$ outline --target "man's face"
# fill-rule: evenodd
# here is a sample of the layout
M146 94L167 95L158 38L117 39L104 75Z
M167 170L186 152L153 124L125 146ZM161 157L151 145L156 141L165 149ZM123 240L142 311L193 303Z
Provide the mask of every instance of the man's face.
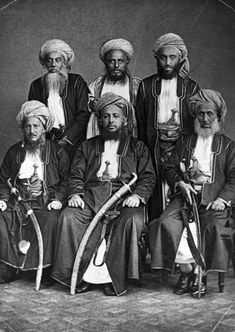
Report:
M159 51L158 57L158 61L160 68L164 75L168 76L172 75L180 61L180 54L178 50L171 46L163 46Z
M206 129L211 129L214 122L217 118L217 114L215 110L214 110L208 105L202 105L198 107L197 116L199 123L201 128Z
M126 117L125 117L121 108L116 105L112 104L114 105L109 105L106 107L104 109L102 113L101 119L102 127L104 130L109 132L112 133L119 131L122 128L126 121Z
M45 65L45 66L49 73L59 73L62 71L68 70L67 69L66 62L63 56L58 52L51 52L46 56Z
M119 50L112 50L106 55L105 64L106 68L108 76L109 76L110 80L115 81L113 82L119 81L125 78L127 72L127 68L129 61L126 55L123 51Z
M43 125L41 121L38 119L34 117L30 117L26 119L23 129L24 136L27 142L32 143L34 143L41 140L45 133L45 130Z

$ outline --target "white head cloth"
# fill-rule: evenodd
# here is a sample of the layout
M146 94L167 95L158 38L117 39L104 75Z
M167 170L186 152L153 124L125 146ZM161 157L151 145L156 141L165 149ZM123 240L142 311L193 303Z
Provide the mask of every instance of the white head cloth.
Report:
M130 59L132 58L133 54L133 48L130 42L124 39L120 38L116 39L111 39L104 42L101 46L99 52L100 59L104 62L107 53L112 50L120 50L126 53L127 57Z
M16 120L20 128L23 128L25 122L27 118L32 117L34 117L40 120L44 127L46 132L49 132L52 128L54 121L54 117L50 110L46 107L46 105L38 101L34 100L30 101L27 101L22 105L20 110L16 117Z
M68 44L61 40L57 39L53 39L45 42L41 47L39 54L39 60L42 65L45 65L45 59L48 54L52 52L58 52L62 54L65 59L67 63L68 68L71 68L72 65L74 60L74 53L72 49Z

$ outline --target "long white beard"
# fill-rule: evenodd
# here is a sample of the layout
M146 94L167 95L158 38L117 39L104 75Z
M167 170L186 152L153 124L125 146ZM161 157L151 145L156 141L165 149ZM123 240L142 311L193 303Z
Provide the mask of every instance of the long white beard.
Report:
M46 73L44 77L46 86L48 93L52 91L57 93L60 94L60 92L64 89L67 78L66 76L60 73Z
M194 127L195 133L199 136L206 138L210 136L212 136L216 133L220 131L220 124L218 120L218 118L216 118L213 122L211 126L211 128L201 128L201 126L197 117L194 121Z

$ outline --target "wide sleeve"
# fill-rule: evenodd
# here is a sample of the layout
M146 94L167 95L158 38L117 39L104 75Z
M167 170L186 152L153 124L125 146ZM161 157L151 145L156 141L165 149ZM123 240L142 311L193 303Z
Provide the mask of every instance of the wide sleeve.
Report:
M82 195L84 194L85 178L85 174L87 162L87 158L85 157L86 145L86 140L77 150L76 154L71 167L69 182L68 192L69 196L71 196L77 194Z
M3 160L0 170L0 200L4 200L6 201L9 199L10 195L10 190L7 184L7 180L11 177L10 171L11 167L11 162L9 156L10 155L9 150Z
M34 94L35 96L34 91L33 84L31 83L29 90L28 97L28 101L34 100L35 99Z
M234 204L235 200L235 145L234 141L230 141L230 144L227 146L226 151L226 157L225 170L224 168L226 180L222 189L219 193L218 196L227 202L232 201Z
M144 204L145 203L146 203L153 191L153 189L155 185L156 178L152 163L151 158L149 151L147 147L143 142L139 141L138 141L136 145L137 163L137 175L138 177L135 188L134 187L133 193L139 196Z
M49 197L49 201L55 200L59 200L60 202L64 202L67 198L68 181L69 175L69 171L70 161L67 153L61 146L57 153L57 173L59 177L59 182L57 186L55 191L50 193Z
M180 168L180 164L182 153L183 142L183 138L181 137L178 141L168 160L168 161L165 162L160 164L161 170L161 171L169 186L171 187L172 191L174 191L175 185L178 182L184 180L183 173L182 175L182 171Z
M136 114L137 126L138 138L146 143L147 141L147 119L146 114L147 110L146 103L146 98L144 82L142 80L141 83L140 83L137 95L136 108Z
M46 104L46 102L43 97L44 93L43 94L43 89L41 81L41 79L37 79L31 83L30 86L28 96L28 101L35 100L37 100Z
M88 96L89 90L87 85L83 78L80 76L76 81L74 85L76 102L76 106L74 119L65 130L64 136L68 137L67 138L74 146L78 146L86 137L86 132L88 121L89 121L90 113L88 109Z
M87 130L86 137L88 139L96 136L100 134L100 128L99 130L98 119L94 112L89 108L90 116L89 121L87 126ZM99 85L100 79L99 77L98 79L97 79L89 85L89 92L90 90L89 97L89 101L93 100L96 97L95 92L95 88L97 84L97 81Z
M3 160L2 164L0 168L0 200L4 200L6 201L9 199L10 195L10 190L8 185L7 182L8 179L11 179L11 184L14 180L17 172L15 160L16 150L12 148L10 148L7 152Z

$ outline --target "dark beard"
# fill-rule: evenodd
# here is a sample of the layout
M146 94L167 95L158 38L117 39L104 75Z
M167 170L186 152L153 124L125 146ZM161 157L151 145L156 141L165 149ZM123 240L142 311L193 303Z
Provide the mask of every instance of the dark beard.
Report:
M67 79L67 77L63 74L59 72L53 73L48 72L44 74L41 79L42 81L42 85L45 87L47 95L49 95L49 92L52 91L59 92L57 93L61 94L65 87Z
M26 150L32 153L34 153L40 150L41 150L41 149L45 144L45 137L44 135L36 141L30 141L25 137L24 136L25 148Z
M158 64L158 73L161 78L164 79L168 80L173 78L177 76L181 67L181 63L179 63L173 68L172 72L169 73L165 72L163 68Z
M119 82L119 83L124 85L126 82L128 77L129 79L130 77L130 75L128 70L122 72L120 76L112 75L112 72L108 72L106 68L106 72L105 75L107 79L108 80L114 83Z
M126 131L125 127L123 127L119 129L114 132L111 132L106 129L107 128L102 128L101 131L101 136L104 141L111 140L115 140L115 141L119 140Z

